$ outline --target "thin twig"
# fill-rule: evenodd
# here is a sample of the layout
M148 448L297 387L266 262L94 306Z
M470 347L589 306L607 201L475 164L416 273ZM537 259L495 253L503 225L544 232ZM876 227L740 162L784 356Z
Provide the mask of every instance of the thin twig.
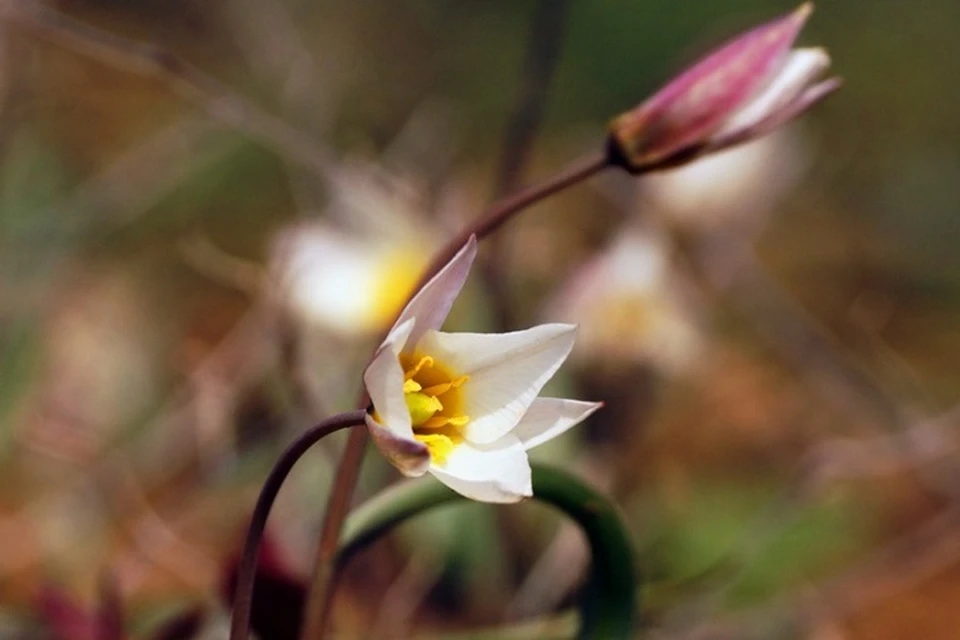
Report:
M954 504L894 540L848 570L815 585L804 587L756 609L727 617L696 623L679 630L669 630L653 636L659 640L725 640L755 637L746 631L757 626L758 621L772 618L789 619L800 625L811 625L819 621L844 619L917 586L960 560L960 505Z
M434 547L425 547L410 557L401 573L385 592L368 636L373 638L410 637L410 627L413 614L442 576L445 567L441 557Z
M816 391L856 418L863 420L869 425L882 427L891 438L901 440L901 447L909 444L907 434L918 419L904 408L902 403L859 366L855 359L825 330L762 268L748 244L740 238L725 236L721 238L700 239L693 247L685 246L685 255L701 283L715 294L726 296L753 327ZM934 467L920 466L914 469L928 490L951 499L960 499L960 468L955 464Z
M364 429L351 432L341 456L328 502L319 538L301 633L301 638L314 640L321 637L326 626L333 594L333 561L338 547L340 534L359 474L369 435ZM497 203L474 223L450 240L438 253L425 271L414 291L419 291L455 254L473 234L479 240L493 233L520 211L554 194L573 186L610 167L608 155L604 151L590 154L573 162L554 176L539 184L527 188ZM365 406L369 400L364 391L358 404Z
M189 541L184 539L176 530L151 504L141 483L127 461L117 454L100 462L92 475L97 480L103 495L107 513L125 536L129 538L133 550L154 567L166 571L183 584L193 588L201 586L195 577L197 572L208 575L215 573L217 563ZM126 586L131 587L129 579ZM173 548L165 553L168 547Z
M839 618L846 617L897 594L915 587L960 560L960 505L953 504L913 529L903 534L845 573L828 580L800 598L799 607L807 618Z
M498 174L494 191L496 197L501 197L517 188L529 159L545 110L549 88L559 62L561 47L566 28L569 0L539 0L533 17L529 45L520 78L520 89L515 109L506 126ZM514 327L515 321L505 274L506 247L501 236L494 236L490 240L485 260L481 263L481 272L485 278L498 331L505 331Z
M336 88L329 87L330 69L321 67L302 36L297 19L284 2L263 2L259 0L236 0L226 4L226 21L230 26L248 67L274 92L278 93L281 117L315 135L320 135L329 125L338 99ZM316 208L318 182L312 172L288 165L287 172L291 193L298 210L307 211Z
M941 463L955 456L960 448L957 426L960 421L960 404L930 419L919 420L901 432L881 434L860 439L833 437L817 444L806 454L805 474L804 483L814 488L834 479L888 476L917 469L926 465Z
M571 163L550 178L543 182L526 188L496 203L472 225L464 229L459 235L448 241L444 248L437 254L420 280L416 290L421 287L447 264L473 234L479 241L496 231L516 214L554 194L576 185L602 171L611 167L609 156L606 151L590 153Z
M170 52L156 45L132 41L104 31L34 2L24 2L5 8L1 15L3 20L21 29L114 67L156 77L163 81L178 95L198 105L211 117L265 144L288 159L314 171L321 177L329 174L335 163L331 155L308 135L252 103L239 93Z
M269 513L283 483L295 464L307 450L324 437L339 430L364 424L365 410L357 410L330 417L303 433L285 450L275 464L263 485L251 518L238 570L237 583L234 594L231 622L230 640L246 640L248 636L259 549L264 533Z
M943 453L930 446L931 438L942 444L942 427L957 420L957 411L949 411L936 419L919 421L877 382L786 292L760 266L751 248L743 239L728 236L700 239L699 243L680 242L683 253L698 280L708 292L726 297L783 359L803 375L804 381L849 414L883 430L884 434L867 441L856 455L866 473L887 468L865 458L878 451L899 451L904 455L927 461ZM769 539L790 520L782 516L789 506L829 477L837 468L837 457L818 447L808 456L801 468L798 480L769 505L749 529L761 533L754 536L739 571L725 579L699 603L680 612L679 617L689 619L694 608L703 613L715 607L760 554L764 544L757 544L757 537ZM949 513L960 509L960 488L956 463L952 463L933 467L921 463L911 466L927 489L950 500L952 505L942 518L934 519L929 528L940 532L957 518ZM840 588L833 587L823 603L839 599ZM919 537L930 537L925 526L915 534ZM840 456L842 470L847 472L846 458ZM904 541L899 547L909 547Z

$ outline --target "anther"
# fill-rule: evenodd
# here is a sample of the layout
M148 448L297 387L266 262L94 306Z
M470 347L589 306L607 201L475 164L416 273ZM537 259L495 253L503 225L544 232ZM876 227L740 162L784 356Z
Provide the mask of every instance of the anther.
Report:
M404 377L407 381L419 373L422 368L426 367L428 368L434 366L434 361L432 357L424 355L412 369L405 372Z

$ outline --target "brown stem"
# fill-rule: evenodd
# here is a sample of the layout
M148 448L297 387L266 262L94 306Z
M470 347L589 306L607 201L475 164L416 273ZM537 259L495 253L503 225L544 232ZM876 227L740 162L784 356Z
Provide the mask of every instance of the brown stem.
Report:
M528 187L498 202L473 224L449 241L436 256L418 283L417 290L445 266L473 234L480 240L496 231L517 213L538 202L552 195L575 185L612 166L606 150L588 154L571 163L551 178L542 183Z
M330 494L318 544L300 637L304 640L315 640L322 637L328 621L334 588L333 560L337 550L340 534L360 471L360 467L369 436L365 430L358 430L351 433L341 457ZM497 230L514 215L528 207L552 195L577 184L611 166L608 154L603 151L589 154L575 161L544 182L534 185L498 202L475 222L445 244L427 268L414 290L419 291L456 253L472 235L482 239ZM364 391L359 404L364 407L369 400Z
M231 621L230 640L246 640L248 636L258 555L270 510L283 483L295 464L310 447L328 435L342 429L364 424L365 414L363 409L336 415L326 419L302 434L284 451L271 470L262 488L251 518L238 570L237 582L234 593Z
M520 88L515 108L506 125L498 172L493 197L500 197L515 190L520 182L543 118L550 84L558 65L570 4L568 0L539 0L534 13L528 47L520 78ZM506 331L515 327L516 321L506 277L506 247L501 236L495 236L490 239L486 257L481 264L481 274L485 279L495 323L495 330Z

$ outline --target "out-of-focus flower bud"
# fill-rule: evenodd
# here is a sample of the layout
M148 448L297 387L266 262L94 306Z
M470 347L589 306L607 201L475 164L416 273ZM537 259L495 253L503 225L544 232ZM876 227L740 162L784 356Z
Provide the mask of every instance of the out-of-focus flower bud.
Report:
M837 78L815 82L829 65L829 57L823 49L790 49L812 10L812 4L806 3L794 12L736 37L691 67L638 107L615 118L610 125L610 150L613 161L635 174L681 165L699 156L762 136L803 112L841 85Z

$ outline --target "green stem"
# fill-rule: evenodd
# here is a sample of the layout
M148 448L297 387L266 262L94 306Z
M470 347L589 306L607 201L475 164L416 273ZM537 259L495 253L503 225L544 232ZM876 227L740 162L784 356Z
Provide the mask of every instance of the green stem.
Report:
M628 535L614 506L607 498L571 475L559 469L533 464L534 500L549 503L577 522L583 531L591 551L592 560L588 583L581 604L581 622L578 638L594 640L618 640L632 637L636 620L636 579L632 549ZM425 478L400 484L370 500L354 512L347 521L336 560L337 572L341 571L355 554L391 528L428 509L461 500L460 496L432 478Z

